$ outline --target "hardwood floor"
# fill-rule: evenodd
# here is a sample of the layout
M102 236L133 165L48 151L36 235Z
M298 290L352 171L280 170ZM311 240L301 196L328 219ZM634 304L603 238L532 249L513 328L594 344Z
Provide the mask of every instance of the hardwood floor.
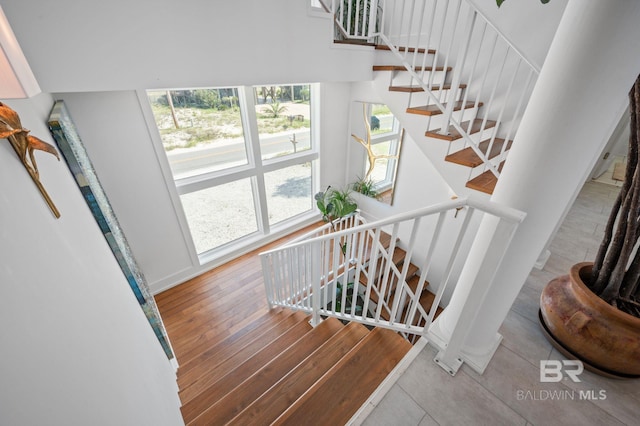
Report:
M157 303L179 364L177 378L183 418L187 425L308 424L345 424L411 348L411 344L397 333L380 327L370 331L361 324L351 323L345 326L337 319L329 318L314 328L309 324L310 315L281 308L269 310L264 291L259 253L282 244L286 241L317 227L318 223L245 255L156 296Z
M268 306L265 293L259 256L260 252L276 247L293 238L321 225L319 222L273 242L155 296L156 301L182 372L191 361L195 359L209 348L242 329L268 312Z

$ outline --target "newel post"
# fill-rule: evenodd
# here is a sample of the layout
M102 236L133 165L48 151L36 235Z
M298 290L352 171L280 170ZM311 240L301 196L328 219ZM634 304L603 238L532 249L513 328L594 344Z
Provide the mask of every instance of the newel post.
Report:
M427 336L441 349L434 360L451 375L455 375L462 363L466 362L477 371L482 372L503 338L498 334L492 344L493 348L487 355L478 358L476 354L464 353L463 349L470 331L477 320L480 309L484 303L497 271L503 259L519 223L487 214L483 219L481 228L482 238L476 238L472 248L472 252L482 252L485 256L468 259L460 279L472 284L465 288L457 287L455 291L467 291L462 297L461 309L458 315L446 321L443 316L439 317L430 329Z

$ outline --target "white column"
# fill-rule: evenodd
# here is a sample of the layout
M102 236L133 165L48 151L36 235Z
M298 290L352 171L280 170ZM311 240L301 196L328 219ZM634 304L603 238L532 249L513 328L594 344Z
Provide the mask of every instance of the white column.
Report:
M527 216L518 230L494 280L475 284L486 286L486 298L479 302L474 320L462 325L459 320L474 281L472 270L483 259L488 241L493 237L495 221L484 219L457 288L448 307L436 324L438 333L446 339L454 332L466 335L462 357L466 361L473 358L489 360L499 341L498 330L547 241L590 172L628 102L627 94L640 71L640 2L633 0L618 0L606 2L599 0L570 0L553 41L505 167L491 200L526 212Z

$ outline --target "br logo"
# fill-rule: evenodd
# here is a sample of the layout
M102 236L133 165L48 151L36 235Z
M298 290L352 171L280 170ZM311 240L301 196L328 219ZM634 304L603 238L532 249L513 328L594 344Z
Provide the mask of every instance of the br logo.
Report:
M572 360L540 360L540 382L560 382L565 375L575 382L581 382L581 380L577 377L583 372L584 368L582 361Z

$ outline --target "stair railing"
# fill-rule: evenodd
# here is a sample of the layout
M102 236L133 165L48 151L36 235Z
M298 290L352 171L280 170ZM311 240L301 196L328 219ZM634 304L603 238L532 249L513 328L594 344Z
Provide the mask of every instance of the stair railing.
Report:
M357 40L367 42L372 42L379 30L380 22L380 18L378 14L381 9L379 3L383 0L319 0L323 7L327 9L333 14L335 25L337 39L342 39ZM332 5L329 7L328 2Z
M413 82L424 90L431 104L436 106L443 113L439 133L446 135L451 127L461 135L463 146L450 144L448 153L470 146L484 163L484 170L490 170L497 178L500 173L500 165L506 159L509 143L514 137L539 71L469 0L370 0L377 5L368 9L370 13L368 22L381 22L377 27L369 25L365 33L346 30L352 23L340 21L335 13L336 23L345 37L371 40L376 37L379 42L387 45L409 74ZM334 0L332 4L334 14L338 5L353 5L360 7L362 0ZM433 81L437 69L447 70L453 66L453 72L447 75L443 83ZM506 139L499 151L493 153L497 138ZM489 141L488 146L482 149L479 144L483 139ZM413 94L408 101L411 107Z
M482 213L494 216L513 233L525 215L516 210L478 199L460 198L367 224L359 217L351 220L353 227L327 233L322 231L317 235L313 234L260 254L267 298L270 307L285 307L311 313L313 326L317 324L325 317L334 317L341 320L388 328L408 336L423 335L441 310L440 306L445 290L456 281L456 265L462 265L468 253L463 242L475 228L469 226L475 214ZM509 237L495 247L491 247L492 256L503 256L510 241ZM400 263L394 256L401 244L406 259ZM413 277L408 276L411 263L419 268L419 273ZM432 276L438 278L430 283L426 280ZM426 300L430 301L430 308L426 306Z

